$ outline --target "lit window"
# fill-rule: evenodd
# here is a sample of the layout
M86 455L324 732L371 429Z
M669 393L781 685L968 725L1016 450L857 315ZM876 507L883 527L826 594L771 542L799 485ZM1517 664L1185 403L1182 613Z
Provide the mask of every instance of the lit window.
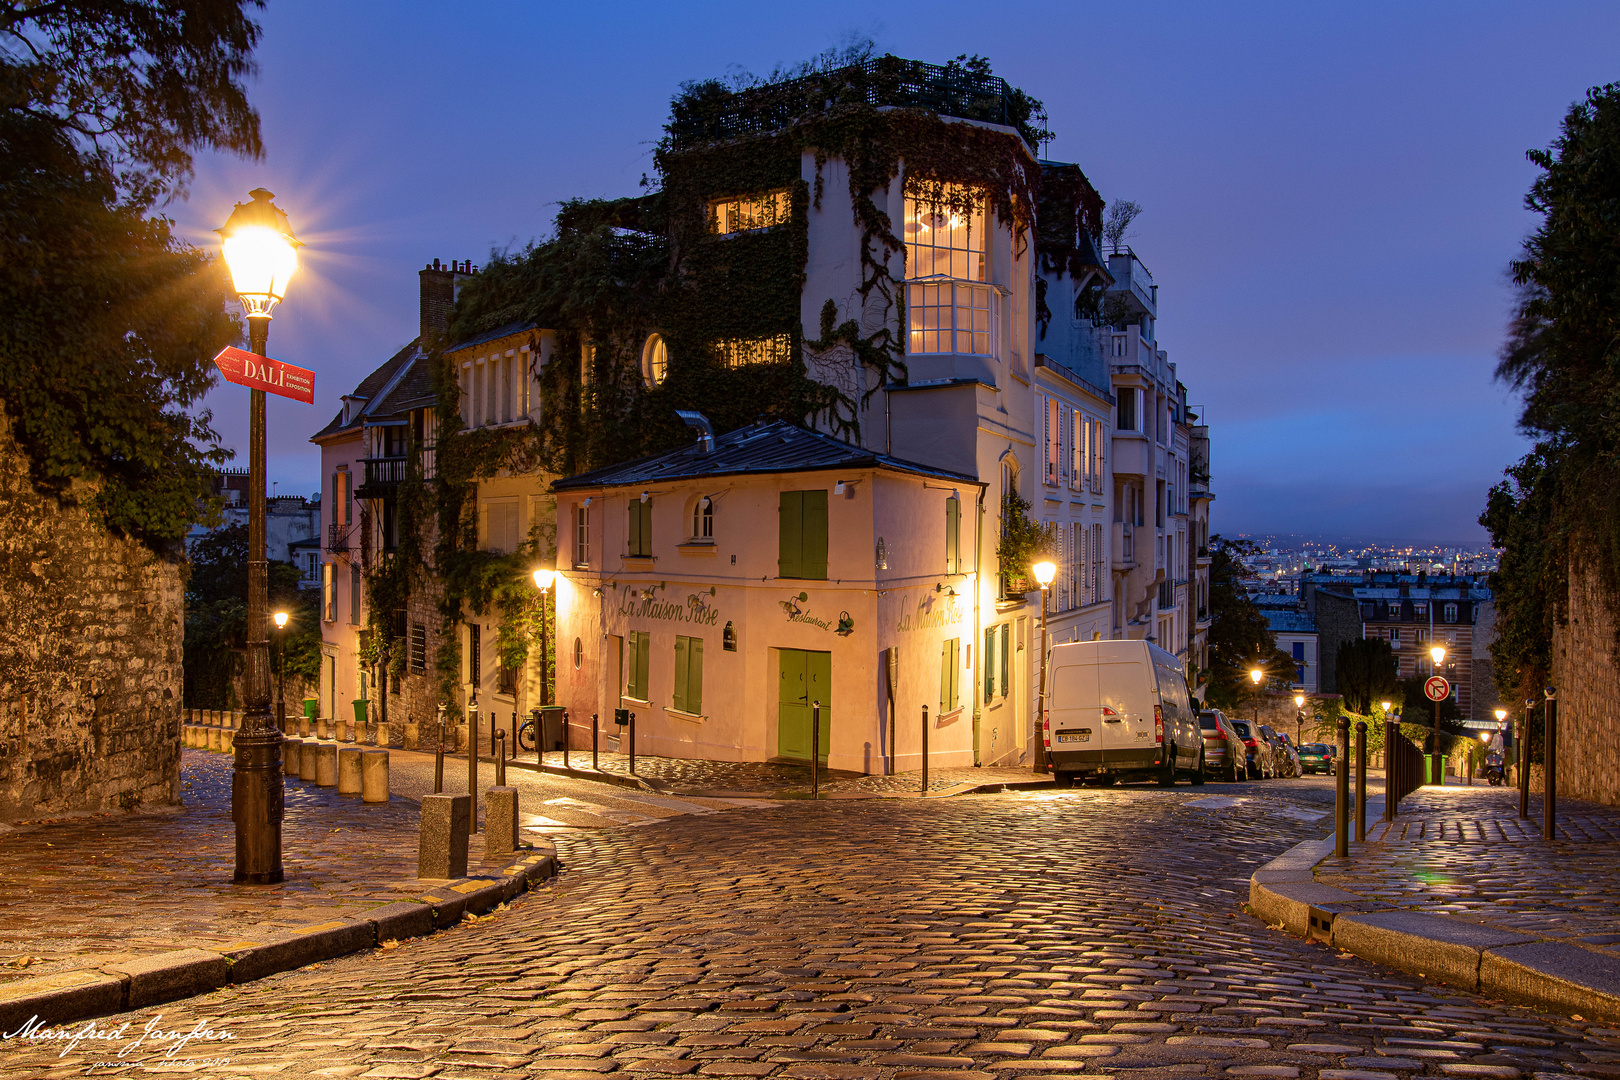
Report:
M710 205L709 223L711 232L722 235L770 228L787 222L789 214L789 198L786 188L767 192L713 201Z
M703 496L694 506L692 525L692 537L696 540L710 540L713 536L713 514L712 499Z
M907 248L907 277L913 279L937 276L980 282L986 281L985 217L983 196L960 185L938 185L920 196L908 194L905 201L905 237Z
M913 284L908 287L909 352L913 354L954 353L990 356L995 336L992 317L997 314L996 296L990 287L945 282L938 284Z
M657 387L663 382L667 374L668 364L668 350L663 338L658 334L651 334L647 340L642 351L642 373L647 385L651 387Z
M715 355L726 368L739 368L755 364L786 363L791 362L791 338L787 333L767 337L723 340L714 343Z

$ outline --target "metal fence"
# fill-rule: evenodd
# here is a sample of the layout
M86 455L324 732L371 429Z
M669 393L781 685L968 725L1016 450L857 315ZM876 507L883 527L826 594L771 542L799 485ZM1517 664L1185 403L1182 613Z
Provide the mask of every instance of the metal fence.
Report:
M1419 788L1425 781L1425 756L1408 738L1400 733L1397 725L1387 723L1385 763L1386 776L1385 817L1392 820L1398 809L1399 801Z

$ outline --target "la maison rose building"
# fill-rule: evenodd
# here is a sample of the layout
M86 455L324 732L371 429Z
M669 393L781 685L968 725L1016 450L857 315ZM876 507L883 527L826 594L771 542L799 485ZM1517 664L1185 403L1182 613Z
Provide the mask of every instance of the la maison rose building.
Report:
M637 753L722 760L810 759L813 705L820 702L819 759L831 768L868 773L919 768L926 708L930 764L969 765L975 760L974 636L986 613L975 609L980 558L971 527L984 487L970 476L901 460L775 421L748 427L665 454L558 480L557 700L570 708L575 746L588 739L592 712L613 735L615 709L635 712ZM1001 632L985 680L1003 743L1014 736L1009 633Z

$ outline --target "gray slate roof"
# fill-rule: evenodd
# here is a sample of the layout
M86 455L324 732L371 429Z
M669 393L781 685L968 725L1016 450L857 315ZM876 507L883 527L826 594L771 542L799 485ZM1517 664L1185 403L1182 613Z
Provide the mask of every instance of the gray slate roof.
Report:
M713 452L702 454L697 441L676 450L594 470L553 482L553 491L635 485L714 476L764 474L843 469L881 468L968 484L979 484L974 477L890 457L781 421L771 421L716 436Z

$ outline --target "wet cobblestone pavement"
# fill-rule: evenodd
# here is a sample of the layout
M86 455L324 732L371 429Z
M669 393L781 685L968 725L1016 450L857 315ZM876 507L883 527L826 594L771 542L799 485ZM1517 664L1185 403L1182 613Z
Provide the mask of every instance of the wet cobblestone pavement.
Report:
M413 1078L785 1077L789 1080L1032 1080L1101 1076L1149 1080L1196 1076L1397 1080L1414 1077L1620 1076L1620 1031L1492 1002L1413 979L1267 929L1240 909L1250 870L1302 839L1322 836L1317 789L1270 784L1218 797L1184 788L1031 792L941 800L792 801L747 815L683 815L656 829L601 830L564 836L562 883L453 931L100 1023L107 1029L128 1020L125 1044L161 1011L161 1029L188 1031L200 1022L230 1039L192 1043L175 1055L200 1075ZM116 1053L118 1041L74 1048L14 1042L2 1050L7 1077L77 1076ZM159 1068L169 1044L151 1040L123 1059L124 1070Z
M1317 867L1317 880L1400 908L1455 916L1545 938L1563 939L1620 956L1620 809L1565 799L1558 801L1558 837L1552 845L1541 842L1542 803L1539 795L1531 796L1529 818L1519 820L1517 789L1451 786L1423 789L1402 801L1401 812L1389 830L1369 829L1369 842L1348 860L1326 860Z
M813 785L810 766L783 762L729 762L655 757L637 754L635 775L658 786L681 792L718 792L768 794L784 797L809 794ZM891 776L820 770L819 792L828 795L921 793L921 771L902 772ZM970 785L1031 783L1048 779L1027 767L970 767L930 768L928 791L943 792ZM602 771L626 776L630 773L628 756L604 751L597 756ZM589 750L571 750L567 759L572 769L590 769L592 758ZM560 767L565 763L563 753L557 751L544 754L545 764Z
M263 933L352 917L372 907L415 896L421 796L432 791L432 755L391 752L392 800L372 806L311 783L288 778L283 836L284 883L277 886L234 886L234 828L230 813L232 755L187 749L182 757L182 809L158 813L100 815L0 831L0 983L186 947L204 948L255 938ZM717 800L674 800L566 778L536 776L512 770L507 779L520 790L521 822L531 843L578 830L652 825L682 814L754 809L758 800L740 806ZM510 860L482 864L483 841L473 838L469 871L498 870ZM464 760L446 768L446 790L467 790ZM480 769L481 788L494 783L494 767L486 762Z

